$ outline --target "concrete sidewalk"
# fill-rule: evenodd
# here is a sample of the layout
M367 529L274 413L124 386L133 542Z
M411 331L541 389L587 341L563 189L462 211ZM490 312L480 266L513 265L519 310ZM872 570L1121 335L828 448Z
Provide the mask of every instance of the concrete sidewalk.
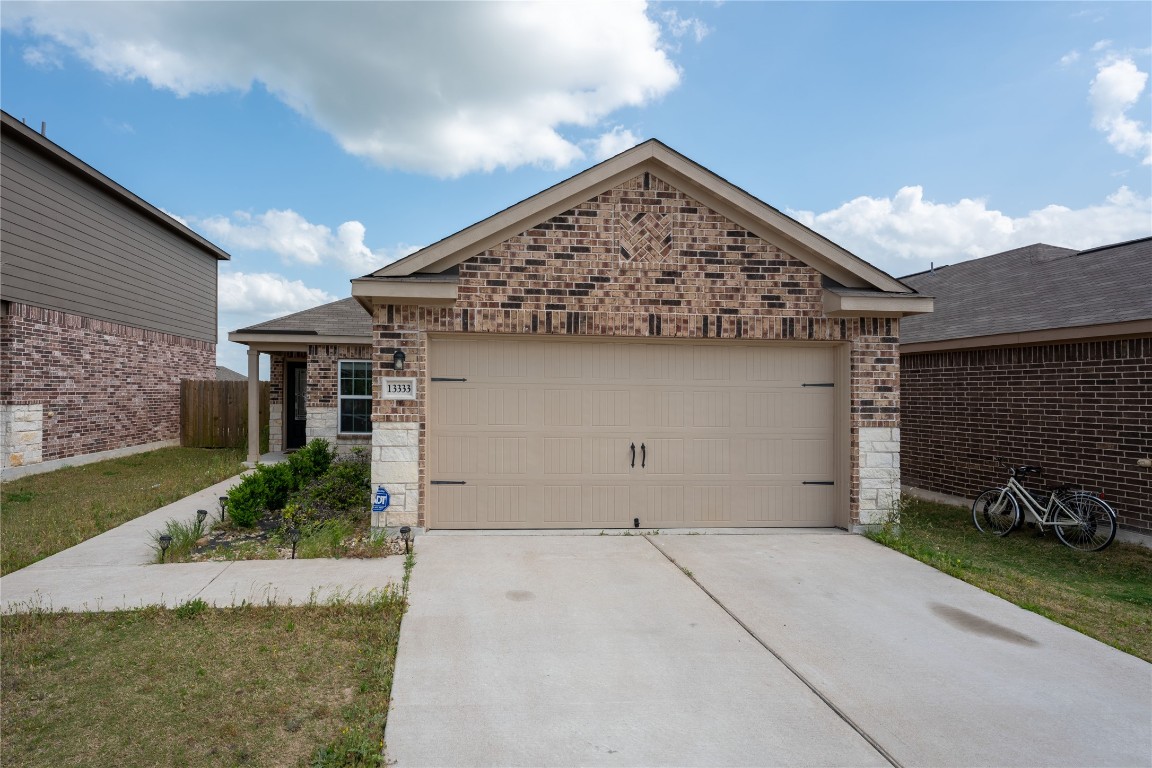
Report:
M55 611L111 611L154 605L173 607L197 597L215 605L322 602L337 596L354 597L389 584L399 585L403 576L403 556L378 559L330 559L211 562L153 565L153 533L164 529L167 520L195 521L196 509L207 509L212 516L218 515L218 498L240 479L235 476L40 561L0 578L0 612L9 613L36 608Z

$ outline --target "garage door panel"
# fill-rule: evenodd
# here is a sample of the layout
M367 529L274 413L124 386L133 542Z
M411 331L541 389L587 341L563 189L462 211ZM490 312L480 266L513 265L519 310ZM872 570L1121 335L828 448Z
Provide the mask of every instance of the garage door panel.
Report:
M582 390L568 388L566 389L549 389L544 391L544 425L551 427L575 427L588 426L589 407L588 402L590 393Z
M690 416L690 426L701 428L726 428L731 426L731 393L723 389L708 391L696 389L692 393Z
M477 435L438 435L429 439L429 457L433 475L438 479L449 479L479 475L483 471L485 439Z
M677 438L658 438L642 444L646 447L642 451L638 445L637 468L646 469L646 475L667 475L676 476L683 475L685 471L685 440ZM641 468L641 464L647 465Z
M433 382L429 402L428 479L467 482L464 486L431 485L428 490L429 526L449 528L620 527L639 517L641 527L832 525L837 497L834 486L802 484L835 480L834 439L836 388L808 385L833 383L834 354L831 348L708 342L679 344L492 338L431 340L430 372L434 377L461 378L466 382Z
M737 505L743 513L746 521L751 524L783 524L785 511L789 507L792 488L778 485L754 485L739 489Z
M591 520L594 526L616 527L630 525L633 517L631 493L629 486L619 485L608 486L604 485L598 485L591 488Z
M563 524L572 527L580 527L586 504L584 491L584 487L577 485L546 485L544 489L543 518L544 522L553 526Z
M478 515L477 496L477 487L465 485L443 485L433 484L430 489L430 502L436 511L438 524L448 527L460 524L472 524L471 527L484 520Z

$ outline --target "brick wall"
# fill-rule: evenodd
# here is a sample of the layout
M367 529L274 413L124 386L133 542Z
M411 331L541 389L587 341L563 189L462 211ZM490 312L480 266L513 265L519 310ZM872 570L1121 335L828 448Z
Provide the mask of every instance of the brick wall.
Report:
M1152 456L1152 338L1001 349L906 354L903 359L903 482L907 485L972 498L980 489L1004 483L1005 472L992 461L995 456L1044 467L1049 483L1074 482L1102 491L1125 527L1152 534L1152 473L1136 466L1136 460Z
M0 402L5 406L41 405L42 413L41 461L49 461L160 441L178 439L181 379L215 379L215 344L11 302L0 320L0 354L4 360L0 377Z
M426 464L424 373L427 365L427 333L506 333L631 337L738 339L846 343L851 347L852 478L850 511L853 521L871 522L877 512L875 491L862 509L859 464L860 429L887 429L887 443L898 439L899 405L898 320L823 317L820 273L651 175L645 173L460 264L458 301L453 307L379 306L374 315L375 365L381 376L417 377L416 401L375 400L373 417L379 445L398 445L393 432L413 427L419 438L418 462L390 469L406 477L417 467L422 478ZM398 520L423 524L424 506L412 489L405 495L411 502L398 510ZM390 371L392 349L400 345L408 356L402 374ZM374 483L388 473L374 468Z

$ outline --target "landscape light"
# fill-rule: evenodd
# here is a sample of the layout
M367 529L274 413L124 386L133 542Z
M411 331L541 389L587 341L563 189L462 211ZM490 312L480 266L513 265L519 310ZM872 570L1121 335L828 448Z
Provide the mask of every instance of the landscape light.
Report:
M291 559L295 560L296 548L300 538L300 530L294 527L289 529L288 534L289 541L291 542Z
M409 554L409 546L412 538L410 526L403 526L398 530L405 545L405 554Z
M204 509L198 509L196 513L197 517L198 527L202 528L208 515L208 511Z
M173 537L168 534L163 534L157 539L161 548L162 562L164 562L167 550L172 543Z
M218 499L220 510L220 520L223 524L225 517L226 505L228 500L228 496L220 496Z

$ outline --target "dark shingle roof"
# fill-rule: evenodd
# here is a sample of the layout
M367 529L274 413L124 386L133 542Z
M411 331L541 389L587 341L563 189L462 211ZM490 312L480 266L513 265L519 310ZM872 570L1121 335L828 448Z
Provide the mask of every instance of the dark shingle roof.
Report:
M222 366L216 366L216 379L219 381L247 381L247 377L232 369Z
M922 294L935 297L935 312L901 320L901 343L916 343L1152 319L1152 237L1078 252L1041 243L900 278Z
M297 333L304 332L326 336L362 336L370 341L372 333L372 318L354 297L344 299L240 329L237 333L254 332L276 332Z

